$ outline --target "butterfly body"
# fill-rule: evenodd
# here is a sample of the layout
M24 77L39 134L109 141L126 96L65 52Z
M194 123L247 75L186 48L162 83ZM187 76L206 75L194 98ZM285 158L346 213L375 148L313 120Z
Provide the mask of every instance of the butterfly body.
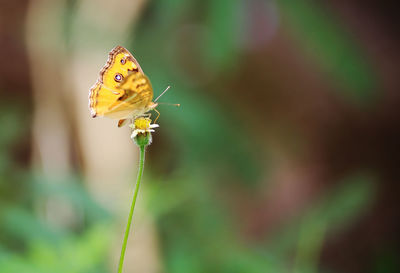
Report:
M89 95L89 107L92 117L103 116L116 119L132 119L145 113L155 108L158 105L152 101L153 97L153 90L150 81L144 73L137 61L128 50L120 46L116 46L110 53L106 64L100 72L100 76L97 81L90 90ZM124 124L120 120L120 124Z

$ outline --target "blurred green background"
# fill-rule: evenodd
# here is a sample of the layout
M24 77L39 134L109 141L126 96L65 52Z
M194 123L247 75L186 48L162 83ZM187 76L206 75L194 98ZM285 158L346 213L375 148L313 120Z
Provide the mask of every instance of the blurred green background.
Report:
M88 89L96 80L109 51L116 45L122 45L132 52L151 81L156 97L168 84L173 87L160 101L182 104L180 108L160 106L160 127L153 135L153 144L148 148L144 177L127 252L125 272L219 272L223 273L292 272L325 272L374 273L399 272L399 219L398 215L400 118L399 37L396 30L398 15L390 2L343 0L320 1L254 0L169 0L161 1L139 0L94 1L64 0L26 0L22 1L1 1L0 12L0 273L95 272L115 272L137 166L137 148L130 140L127 128L118 129L115 121L99 118L91 120L87 104Z

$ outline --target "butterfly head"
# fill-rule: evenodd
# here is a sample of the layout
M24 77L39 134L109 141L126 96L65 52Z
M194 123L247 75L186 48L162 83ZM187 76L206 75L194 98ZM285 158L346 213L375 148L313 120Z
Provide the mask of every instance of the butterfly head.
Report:
M148 106L148 111L153 110L158 106L158 103L152 102L150 102Z

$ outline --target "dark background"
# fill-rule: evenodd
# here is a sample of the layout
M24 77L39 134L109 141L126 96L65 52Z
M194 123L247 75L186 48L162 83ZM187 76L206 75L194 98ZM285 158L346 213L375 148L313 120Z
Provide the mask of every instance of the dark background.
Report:
M74 76L74 71L85 71L93 84L110 48L120 43L132 51L151 80L157 96L168 84L173 88L160 100L182 104L180 108L161 106L160 128L153 134L154 142L149 148L145 171L143 196L139 201L151 221L153 252L158 265L146 272L399 272L399 219L398 214L399 170L400 78L398 74L399 50L398 14L395 5L384 1L227 1L174 0L162 1L143 1L129 14L123 1L116 2L116 13L107 16L108 10L92 3L92 9L85 9L85 1L40 1L1 1L0 13L0 272L114 272L120 240L115 234L122 234L127 208L120 209L121 215L94 197L95 186L88 186L88 173L97 171L90 166L91 151L80 136L90 127L80 122L89 118L89 112L75 90L82 94L91 87ZM105 155L104 146L135 150L135 146L110 139L100 144L95 159ZM130 182L124 182L127 192L132 191L136 170L136 159L117 153L117 157L131 165ZM62 118L45 126L53 135L41 140L41 115ZM89 68L80 63L81 56L89 56L96 51L101 58ZM55 213L67 221L60 221L47 211L55 202L64 204ZM49 166L41 155L47 147L56 153ZM135 224L131 244L144 248L140 233L135 235ZM118 131L114 123L104 123L103 131ZM156 263L145 254L141 262ZM126 30L118 36L119 25ZM91 121L85 124L98 124L104 121ZM100 24L109 21L110 29ZM48 84L47 92L40 83ZM46 114L39 112L48 106ZM60 148L58 140L67 146Z

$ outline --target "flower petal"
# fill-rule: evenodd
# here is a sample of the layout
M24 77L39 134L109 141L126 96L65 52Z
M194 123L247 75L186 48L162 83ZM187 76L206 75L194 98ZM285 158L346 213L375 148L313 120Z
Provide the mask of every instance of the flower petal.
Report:
M131 135L131 137L132 139L136 137L139 132L137 131L139 130L134 130Z

